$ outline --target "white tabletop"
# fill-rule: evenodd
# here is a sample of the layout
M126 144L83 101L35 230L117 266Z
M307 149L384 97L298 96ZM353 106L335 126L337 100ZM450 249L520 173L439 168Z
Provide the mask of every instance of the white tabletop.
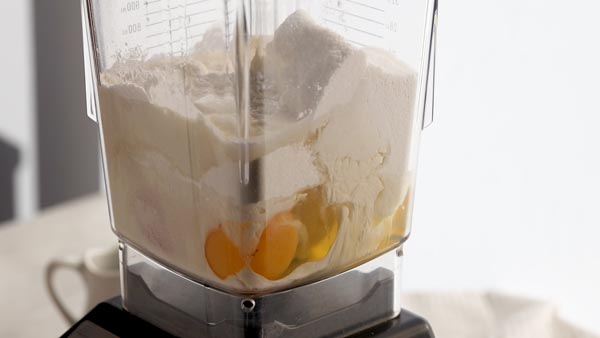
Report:
M34 221L23 224L6 224L0 227L0 270L2 274L0 280L0 337L23 338L57 337L66 330L67 326L51 302L44 284L44 268L51 259L72 254L79 254L91 247L112 245L116 242L116 237L110 230L105 197L98 195L89 197L47 211ZM424 293L406 293L402 304L429 319L439 337L458 338L480 338L484 334L500 338L514 338L514 330L520 332L522 337L595 337L586 334L559 318L557 309L550 304L488 292L476 287L469 293L443 292L443 267L433 264L420 270L411 265L419 262L419 257L409 258L407 271L412 271L405 278L409 285L432 285L423 278L435 277L439 286L435 291L431 289ZM67 302L72 305L83 302L83 284L73 275L59 275L57 282ZM473 279L477 273L463 275L465 280Z
M51 302L44 285L44 268L51 259L71 254L80 254L90 247L109 245L116 242L116 237L110 230L106 201L103 196L98 195L82 199L72 203L49 210L33 221L25 224L6 224L0 226L0 337L27 338L58 337L68 328ZM72 275L63 274L58 276L58 284L62 285L59 290L65 290L65 298L72 303L83 299L82 283Z

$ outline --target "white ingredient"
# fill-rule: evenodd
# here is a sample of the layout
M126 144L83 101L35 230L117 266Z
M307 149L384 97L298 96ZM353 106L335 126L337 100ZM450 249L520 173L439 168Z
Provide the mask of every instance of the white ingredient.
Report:
M121 61L101 75L100 101L102 126L106 144L114 222L118 231L139 248L197 278L233 291L266 291L285 287L307 278L339 269L375 253L390 231L390 218L403 201L412 178L407 167L411 149L416 78L415 72L385 52L369 48L358 50L346 43L342 37L314 23L306 13L299 11L290 16L277 30L271 41L264 37L253 42L252 80L253 111L248 140L241 137L236 106L233 67L219 31L210 31L195 54L177 58L160 57L145 61ZM327 203L340 206L340 226L336 241L324 260L302 264L284 279L270 281L246 268L222 281L211 270L204 256L204 241L218 225L247 258L253 254L267 220L279 212L289 210L306 196L306 190L318 186L325 190ZM256 186L242 184L246 164L259 168L251 178ZM248 152L248 164L241 157L244 144Z

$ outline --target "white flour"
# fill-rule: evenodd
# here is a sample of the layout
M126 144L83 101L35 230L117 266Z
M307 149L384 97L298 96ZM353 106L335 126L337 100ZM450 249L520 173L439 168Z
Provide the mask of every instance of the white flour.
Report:
M191 56L154 58L146 61L120 61L101 75L100 105L115 227L120 235L144 252L203 281L228 290L254 292L284 288L315 276L335 272L377 253L391 237L392 219L404 200L413 179L407 168L414 120L413 111L416 92L416 73L386 52L374 49L355 49L338 35L317 25L302 11L290 15L271 38L263 37L252 42L249 137L245 139L240 131L232 57L215 39L214 30ZM252 258L266 223L276 214L289 210L305 198L311 189L321 191L324 204L336 206L339 227L335 241L326 256L317 261L303 263L281 279L269 280L251 270L248 264L238 273L223 279L214 274L206 260L204 244L209 233L219 227L239 249L246 263ZM247 153L251 163L248 170L253 188L247 189L240 183L245 171L241 156Z

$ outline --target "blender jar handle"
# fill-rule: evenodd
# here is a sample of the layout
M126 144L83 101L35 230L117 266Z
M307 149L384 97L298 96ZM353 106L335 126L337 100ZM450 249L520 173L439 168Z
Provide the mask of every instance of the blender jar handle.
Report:
M86 106L87 116L95 122L97 122L97 101L96 78L96 70L93 51L93 38L91 30L91 21L90 12L88 6L89 4L87 0L81 0L82 31L83 39L83 50L84 70L85 80Z
M435 86L435 78L436 56L437 35L438 13L438 0L433 0L433 11L429 51L429 59L427 71L426 89L423 116L423 122L422 126L423 130L433 122L434 114Z

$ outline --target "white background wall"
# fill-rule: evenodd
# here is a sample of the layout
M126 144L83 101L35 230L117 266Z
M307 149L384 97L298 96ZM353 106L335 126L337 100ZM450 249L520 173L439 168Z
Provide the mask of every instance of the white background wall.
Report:
M600 63L600 28L598 24L599 2L592 0L555 1L549 0L440 0L437 109L434 123L423 135L412 237L405 248L407 290L491 288L546 298L560 305L565 316L600 332L600 156Z
M19 148L21 156L20 163L16 173L16 199L17 215L21 220L33 216L40 207L45 208L83 195L98 192L98 151L97 128L85 115L80 9L78 0L24 0L20 1L3 1L0 5L0 92L2 103L0 110L0 135Z
M16 173L16 201L17 215L21 218L31 217L37 208L37 191L36 187L37 173L35 127L35 100L33 83L35 71L32 66L34 61L32 31L32 11L30 1L22 0L18 1L0 1L0 125L0 134L9 142L20 149L20 161Z
M405 277L407 290L439 289L454 290L491 288L546 298L560 305L567 317L600 332L600 246L598 242L600 235L600 106L597 101L600 75L600 29L597 24L600 3L593 0L440 0L439 54L436 120L423 135L413 234L406 247ZM23 150L18 176L19 215L30 215L35 207L35 146L33 122L34 110L30 3L26 1L0 1L0 93L1 97L0 132Z

